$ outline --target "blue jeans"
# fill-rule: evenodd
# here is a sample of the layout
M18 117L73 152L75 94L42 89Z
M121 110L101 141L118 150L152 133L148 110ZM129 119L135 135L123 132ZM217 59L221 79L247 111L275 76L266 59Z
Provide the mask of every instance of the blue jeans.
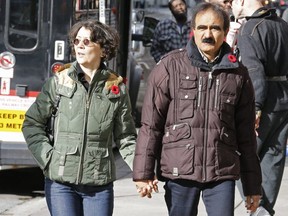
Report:
M164 187L165 191L165 199L169 214L169 216L197 216L198 212L198 207L201 191L202 193L202 199L205 205L208 216L234 216L234 207L235 185L235 181L231 180L215 182L211 183L199 183L194 181L182 180L170 180L166 182Z
M112 216L113 212L114 202L114 196L113 183L109 183L108 185L100 186L88 186L58 183L46 178L45 181L45 192L46 200L50 214L53 216Z

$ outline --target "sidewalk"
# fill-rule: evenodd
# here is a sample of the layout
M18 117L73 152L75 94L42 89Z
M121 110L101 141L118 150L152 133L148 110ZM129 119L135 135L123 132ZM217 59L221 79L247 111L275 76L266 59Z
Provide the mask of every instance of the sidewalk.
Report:
M131 172L126 164L122 159L118 153L115 156L117 171L117 181L115 181L114 186L115 193L114 212L113 216L167 216L166 206L164 200L164 191L162 182L159 183L159 193L153 193L151 199L139 197L136 191L135 185L132 181L131 176ZM44 198L37 198L24 205L26 206L21 205L9 211L4 215L23 216L48 216L50 215L47 208L46 203ZM286 165L283 177L281 188L275 208L276 214L275 216L286 216L288 211L288 157L286 157ZM238 191L236 188L235 207L235 216L249 216L246 211ZM205 216L207 215L203 204L200 200L198 216Z
M116 156L116 160L118 172L117 175L118 179L114 185L115 195L114 212L113 216L166 216L167 214L166 206L164 200L164 193L163 184L164 183L160 182L159 187L159 193L153 193L151 199L146 198L142 198L136 193L136 189L134 184L131 179L131 173L128 167L119 156ZM276 216L287 216L288 208L288 157L286 157L286 164L281 187L277 202L275 206ZM246 212L245 205L242 201L241 196L236 188L235 205L235 216L250 216ZM207 216L205 209L201 199L199 206L198 212L198 216Z

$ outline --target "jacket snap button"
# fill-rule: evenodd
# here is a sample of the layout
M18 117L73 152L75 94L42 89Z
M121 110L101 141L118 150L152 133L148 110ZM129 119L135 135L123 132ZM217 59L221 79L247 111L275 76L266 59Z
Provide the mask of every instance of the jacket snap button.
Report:
M230 99L226 99L228 100L225 102L230 103Z
M189 76L186 76L186 79L189 79Z
M189 96L187 95L183 96L187 99Z

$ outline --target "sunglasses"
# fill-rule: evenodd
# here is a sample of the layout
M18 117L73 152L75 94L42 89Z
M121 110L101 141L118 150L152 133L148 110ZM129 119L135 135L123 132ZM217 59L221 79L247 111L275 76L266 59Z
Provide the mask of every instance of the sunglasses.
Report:
M90 40L86 38L82 40L75 38L73 42L73 44L77 46L77 44L78 46L81 41L82 41L85 46L90 46L95 42L93 42Z

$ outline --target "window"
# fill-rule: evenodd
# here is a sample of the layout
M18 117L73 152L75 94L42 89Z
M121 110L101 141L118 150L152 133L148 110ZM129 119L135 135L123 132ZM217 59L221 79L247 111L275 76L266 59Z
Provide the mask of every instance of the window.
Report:
M30 50L34 48L37 44L38 38L38 30L39 0L11 0L7 2L6 19L8 22L7 26L8 26L6 33L8 39L8 43L12 48L17 49L24 49Z

